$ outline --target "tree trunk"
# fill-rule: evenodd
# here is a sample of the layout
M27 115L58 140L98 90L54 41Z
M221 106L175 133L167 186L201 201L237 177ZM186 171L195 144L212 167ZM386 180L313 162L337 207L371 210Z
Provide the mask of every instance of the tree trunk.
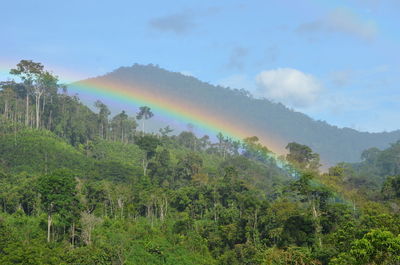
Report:
M15 122L17 122L18 116L18 100L16 96L15 99L15 110L14 111L15 115L14 113L15 118Z
M322 247L322 242L321 235L322 229L319 218L320 214L318 212L316 205L315 199L314 199L311 201L312 205L312 212L314 219L314 221L316 225L316 234L318 241L319 247Z
M147 158L143 158L142 162L143 170L143 175L146 176L147 172L148 163Z
M35 115L33 111L31 112L30 123L30 127L33 128L34 124L35 117L34 119L34 117Z
M168 211L168 201L166 196L165 199L165 208L164 215L166 218Z
M49 113L48 126L48 130L51 130L52 122L52 111L51 109Z
M73 222L71 230L72 234L72 238L71 243L72 243L72 247L74 247L74 243L75 233L75 223Z
M47 240L48 244L50 242L51 230L52 219L51 214L48 214L48 225L47 229L48 227L47 232Z
M123 219L123 218L124 202L122 198L118 198L117 201L118 206L120 209L120 218Z
M256 243L256 234L258 218L258 210L256 207L254 215L253 231L253 242Z
M27 90L26 99L26 110L25 125L28 126L29 124L29 94Z
M45 112L46 102L46 94L44 94L43 97L42 111L40 112L42 113L41 116L43 116L44 110Z
M160 206L160 220L163 221L164 219L164 210L163 201L161 201Z
M36 114L36 129L38 129L40 124L40 99L42 94L41 92L37 92L35 95Z
M47 172L48 170L48 164L47 166L48 162L48 155L46 151L45 156L45 174L49 173Z
M4 116L7 120L8 118L8 102L7 98L5 98L5 103L4 112Z

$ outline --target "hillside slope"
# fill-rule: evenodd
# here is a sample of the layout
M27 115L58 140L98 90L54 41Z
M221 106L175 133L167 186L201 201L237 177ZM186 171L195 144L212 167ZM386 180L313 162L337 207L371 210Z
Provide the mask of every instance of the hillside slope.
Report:
M292 110L279 103L274 103L266 99L256 99L252 97L244 90L232 89L211 85L195 78L162 69L153 65L145 66L136 64L131 67L122 67L103 76L90 79L90 81L100 82L116 82L130 86L141 86L152 93L174 99L199 108L208 110L216 115L221 116L230 123L238 123L251 132L257 132L260 137L271 137L270 142L277 143L282 151L286 144L293 141L307 145L320 154L323 162L330 165L340 162L356 162L360 160L360 155L362 151L371 147L384 148L388 147L389 143L396 142L400 137L400 131L376 133L361 132L348 128L339 128L322 121L316 121L304 114ZM130 107L120 104L121 109ZM108 98L98 98L106 102ZM267 136L262 135L258 132L264 132ZM72 87L72 91L79 92Z
M32 102L25 108L25 97L30 93L16 93L24 85L13 83L2 86L0 92L0 264L186 264L311 264L335 265L344 264L396 264L400 255L399 216L400 210L399 176L400 168L399 163L400 141L383 152L375 148L363 152L364 162L356 164L340 164L329 169L328 173L320 174L316 168L317 156L307 147L292 144L287 159L299 167L282 168L268 156L268 150L253 136L241 145L220 135L218 143L206 137L199 138L187 131L176 135L144 133L133 118L123 112L111 117L106 105L101 105L97 115L75 98L53 90L48 92L52 100L43 101L42 115L35 119L30 114L37 104ZM236 119L237 125L253 128L249 121ZM235 117L223 115L228 121ZM167 99L171 95L159 94Z

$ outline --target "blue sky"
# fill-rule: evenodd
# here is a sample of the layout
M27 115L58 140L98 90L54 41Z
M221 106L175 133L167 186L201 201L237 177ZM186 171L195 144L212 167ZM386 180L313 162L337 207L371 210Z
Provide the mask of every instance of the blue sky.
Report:
M0 28L2 35L0 43L0 64L2 68L12 67L21 59L30 59L41 62L58 75L74 79L100 75L122 66L127 66L137 63L147 64L152 63L173 71L181 72L211 83L250 90L256 97L265 97L285 104L314 118L342 127L348 127L371 132L400 129L400 19L400 2L396 0L318 0L206 1L110 1L94 0L44 1L17 0L13 1L3 1Z

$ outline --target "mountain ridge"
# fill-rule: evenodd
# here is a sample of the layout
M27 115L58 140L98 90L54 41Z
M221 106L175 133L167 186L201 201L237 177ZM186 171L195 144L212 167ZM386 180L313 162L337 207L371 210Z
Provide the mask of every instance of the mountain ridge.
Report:
M228 87L216 86L200 80L195 77L169 71L152 64L148 65L135 64L129 67L121 67L107 74L84 80L115 82L131 85L147 87L153 93L178 99L184 102L192 104L217 113L231 122L239 122L250 131L266 133L284 149L284 145L293 141L310 146L316 152L320 154L323 162L331 165L340 162L359 162L362 151L372 147L383 149L400 139L400 130L389 132L363 132L350 128L331 125L324 121L316 120L303 113L292 110L280 103L273 102L265 98L261 99L255 98L247 91L243 89L233 89ZM107 101L106 97L98 99Z

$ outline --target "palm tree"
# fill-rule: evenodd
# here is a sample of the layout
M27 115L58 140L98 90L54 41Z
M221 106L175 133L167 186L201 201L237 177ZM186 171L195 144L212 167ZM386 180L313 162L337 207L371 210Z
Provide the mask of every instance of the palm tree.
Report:
M143 106L139 108L139 112L137 113L136 117L138 120L142 120L142 134L146 133L145 132L145 120L149 119L155 115L151 112L151 111L150 107L144 106Z

